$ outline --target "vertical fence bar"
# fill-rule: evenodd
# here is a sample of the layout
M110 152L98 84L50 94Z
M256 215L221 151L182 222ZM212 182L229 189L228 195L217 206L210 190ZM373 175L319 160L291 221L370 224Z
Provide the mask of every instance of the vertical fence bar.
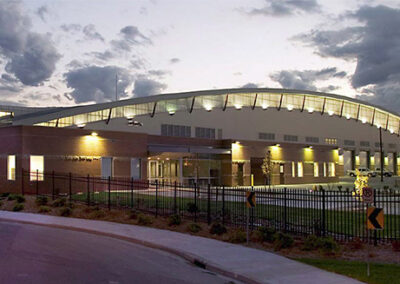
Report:
M211 192L210 183L208 183L207 194L207 222L209 226L211 222L211 202L210 198L211 196Z
M130 184L130 204L131 206L129 207L133 208L134 202L133 204L134 200L133 194L134 188L134 181L133 177L131 177Z
M283 216L284 220L283 219L284 227L283 225L284 229L284 232L288 231L287 230L287 190L285 186L284 191L284 212Z
M72 199L72 174L73 173L69 172L69 200L71 203Z
M374 207L376 207L377 203L377 196L376 192L377 194L377 189L374 189ZM374 246L377 246L377 230L374 230ZM381 175L381 179L383 179L383 175ZM382 161L381 163L382 166ZM382 172L382 167L381 170ZM381 157L383 157L382 155ZM382 158L380 159L382 160Z
M158 217L158 180L155 181L156 188L155 203L156 210L155 211L155 216Z
M174 199L173 204L174 214L177 214L177 183L175 179L174 184Z
M21 168L21 190L23 196L24 194L24 170L25 169Z
M225 225L225 187L223 184L222 191L222 224Z
M112 177L108 176L108 210L111 210L111 178Z
M324 237L326 234L326 212L325 195L325 191L326 190L322 189L322 233Z
M90 206L90 176L88 173L87 178L87 205Z
M195 181L194 186L194 201L195 205L194 209L195 207L194 218L194 222L197 222L197 213L198 209L197 204L197 184Z
M39 172L40 171L36 170L36 194L38 197L39 193Z
M55 198L55 174L53 169L52 174L52 200L56 199Z

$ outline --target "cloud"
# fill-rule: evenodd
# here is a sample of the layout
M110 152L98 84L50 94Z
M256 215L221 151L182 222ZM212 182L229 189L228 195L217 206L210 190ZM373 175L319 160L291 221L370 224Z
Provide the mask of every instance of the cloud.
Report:
M160 94L162 90L164 90L167 86L164 84L154 80L143 77L135 80L134 84L134 88L133 92L136 97L141 97L153 95Z
M270 77L272 80L278 82L283 88L305 90L309 90L316 91L318 87L314 86L317 81L324 81L329 79L333 77L337 77L342 78L346 76L346 72L338 72L336 66L331 68L326 68L319 70L306 70L302 71L294 70L284 70L277 72L273 73Z
M48 9L46 5L42 5L44 6L41 6L37 9L35 13L39 16L42 21L44 22L46 21L45 16L49 13Z
M164 78L167 75L171 75L172 72L167 70L149 70L148 73L149 75L160 78Z
M21 5L19 1L2 1L0 4L0 53L6 61L6 71L15 75L23 84L35 86L38 85L51 76L55 69L56 64L60 57L49 36L31 32L31 26L30 19L22 13Z
M299 35L293 39L299 40L314 48L319 55L326 57L332 57L347 60L353 60L357 63L355 71L351 78L351 84L355 89L366 88L374 92L374 95L361 95L361 98L369 100L393 109L400 109L400 103L394 91L398 86L398 79L400 75L400 9L392 8L380 5L374 7L364 6L352 13L348 13L343 17L360 22L359 26L345 28L337 30L325 30L321 31L315 30L305 34ZM400 93L400 87L397 92Z
M141 33L137 27L133 26L126 26L120 30L120 39L112 40L111 43L112 49L117 53L121 51L130 52L135 45L139 45L152 44L152 43L151 39L145 36Z
M96 29L94 25L93 24L89 24L89 25L84 26L82 31L83 31L84 34L86 39L89 40L99 40L104 42L104 39L102 35L96 31Z
M254 83L248 83L244 85L240 88L258 88L258 85Z
M181 60L178 58L172 58L168 61L172 64L175 64L180 62Z
M106 66L102 67L96 66L85 66L65 73L64 76L68 87L74 89L69 95L73 98L76 103L91 102L106 102L115 100L115 90L116 74L118 74L118 78L121 82L118 82L118 98L128 97L126 90L132 83L133 78L126 69L121 68L114 66Z
M82 26L78 24L64 24L60 26L60 29L65 32L78 32L82 30Z
M266 0L266 5L262 8L254 8L247 12L247 14L252 15L259 15L274 16L278 17L287 16L298 14L316 12L320 11L320 7L316 0L278 0L280 1L272 0Z

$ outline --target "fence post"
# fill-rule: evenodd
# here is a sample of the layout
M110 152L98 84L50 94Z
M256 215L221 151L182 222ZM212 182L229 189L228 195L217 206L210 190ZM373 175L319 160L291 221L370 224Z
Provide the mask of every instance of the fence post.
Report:
M285 186L284 191L284 232L288 231L287 230L287 189Z
M156 187L156 196L155 205L156 207L155 216L158 217L158 180L155 181Z
M210 183L208 183L207 202L207 221L209 226L211 222L211 212L210 212L211 210L210 201L211 203L210 198L211 192Z
M322 233L324 237L326 234L326 226L325 219L326 219L325 215L326 211L325 204L325 191L324 189L320 189L322 190Z
M111 178L112 177L108 176L108 210L111 210Z
M132 176L131 178L131 183L130 188L131 186L130 190L131 188L131 208L133 208L133 200L134 200L133 196L134 184L134 180Z
M90 176L88 173L87 178L87 205L90 206Z
M174 184L174 214L177 214L177 183L175 179Z
M72 199L72 174L73 173L69 172L69 200L71 203Z
M222 190L222 224L225 225L225 185L223 185Z
M53 169L52 174L52 200L56 199L55 198L55 174Z
M39 172L37 168L36 173L36 194L38 197L39 193Z
M197 222L197 210L198 212L197 203L197 184L195 181L194 185L194 189L195 197L194 195L195 201L195 209L194 222Z
M377 230L374 230L374 246L377 246ZM373 190L374 194L374 207L378 206L376 204L376 193L377 189L375 189ZM382 176L383 178L383 175Z
M25 169L21 168L21 190L23 196L24 194L24 170Z

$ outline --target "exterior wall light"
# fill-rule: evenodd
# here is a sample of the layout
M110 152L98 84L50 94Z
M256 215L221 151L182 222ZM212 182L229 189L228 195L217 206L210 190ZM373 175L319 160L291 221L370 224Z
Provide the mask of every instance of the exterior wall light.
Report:
M263 104L262 107L263 111L264 110L268 109L268 105L267 104Z
M235 110L241 110L242 109L242 105L236 104L233 106L237 109Z
M382 127L380 125L376 125L376 126L378 129Z
M287 107L288 111L292 111L293 109L293 105L287 105Z
M331 116L335 113L331 110L328 111L329 116Z
M93 132L92 131L91 136L96 137L98 136L98 133L97 132Z
M308 108L308 112L311 113L313 113L314 109L312 108Z
M309 149L313 149L313 146L309 145L311 146L308 146Z
M391 129L388 131L392 134L395 132L393 131L395 130Z
M172 111L168 111L169 115L171 115L171 116L175 114L175 111L171 110Z
M82 123L81 124L77 124L77 127L82 129L83 128L84 128L86 124Z
M207 112L211 112L212 108L212 106L210 105L205 105L204 107Z
M276 147L280 147L280 144L275 144Z
M364 118L361 119L362 123L366 123L366 119Z
M350 119L350 115L348 114L346 114L346 119Z

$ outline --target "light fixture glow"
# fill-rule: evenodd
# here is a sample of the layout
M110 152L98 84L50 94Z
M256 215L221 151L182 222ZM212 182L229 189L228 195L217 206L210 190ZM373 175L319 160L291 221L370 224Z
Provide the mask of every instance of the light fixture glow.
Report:
M169 115L171 115L171 116L175 114L175 111L174 110L170 110L169 112L168 110Z
M380 125L376 125L376 126L378 129L382 127Z
M328 113L331 117L334 113L332 110L329 110Z
M262 109L264 110L268 109L268 104L262 104Z
M204 107L206 111L210 112L212 110L212 106L210 105L205 105Z
M234 106L237 110L241 110L242 106L243 105L235 104Z
M276 147L280 147L280 144L275 144Z
M84 128L85 126L85 124L83 123L77 124L77 127L80 128Z
M366 123L366 119L364 118L361 119L362 123Z
M350 119L350 115L348 114L346 114L346 118L349 119Z
M293 109L293 105L287 105L287 109L290 111L294 110Z
M395 132L393 131L395 130L391 129L388 131L392 134Z
M308 112L311 113L313 113L314 109L312 108L308 108Z
M91 135L92 136L96 137L97 135L98 137L98 133L96 132L92 132Z

